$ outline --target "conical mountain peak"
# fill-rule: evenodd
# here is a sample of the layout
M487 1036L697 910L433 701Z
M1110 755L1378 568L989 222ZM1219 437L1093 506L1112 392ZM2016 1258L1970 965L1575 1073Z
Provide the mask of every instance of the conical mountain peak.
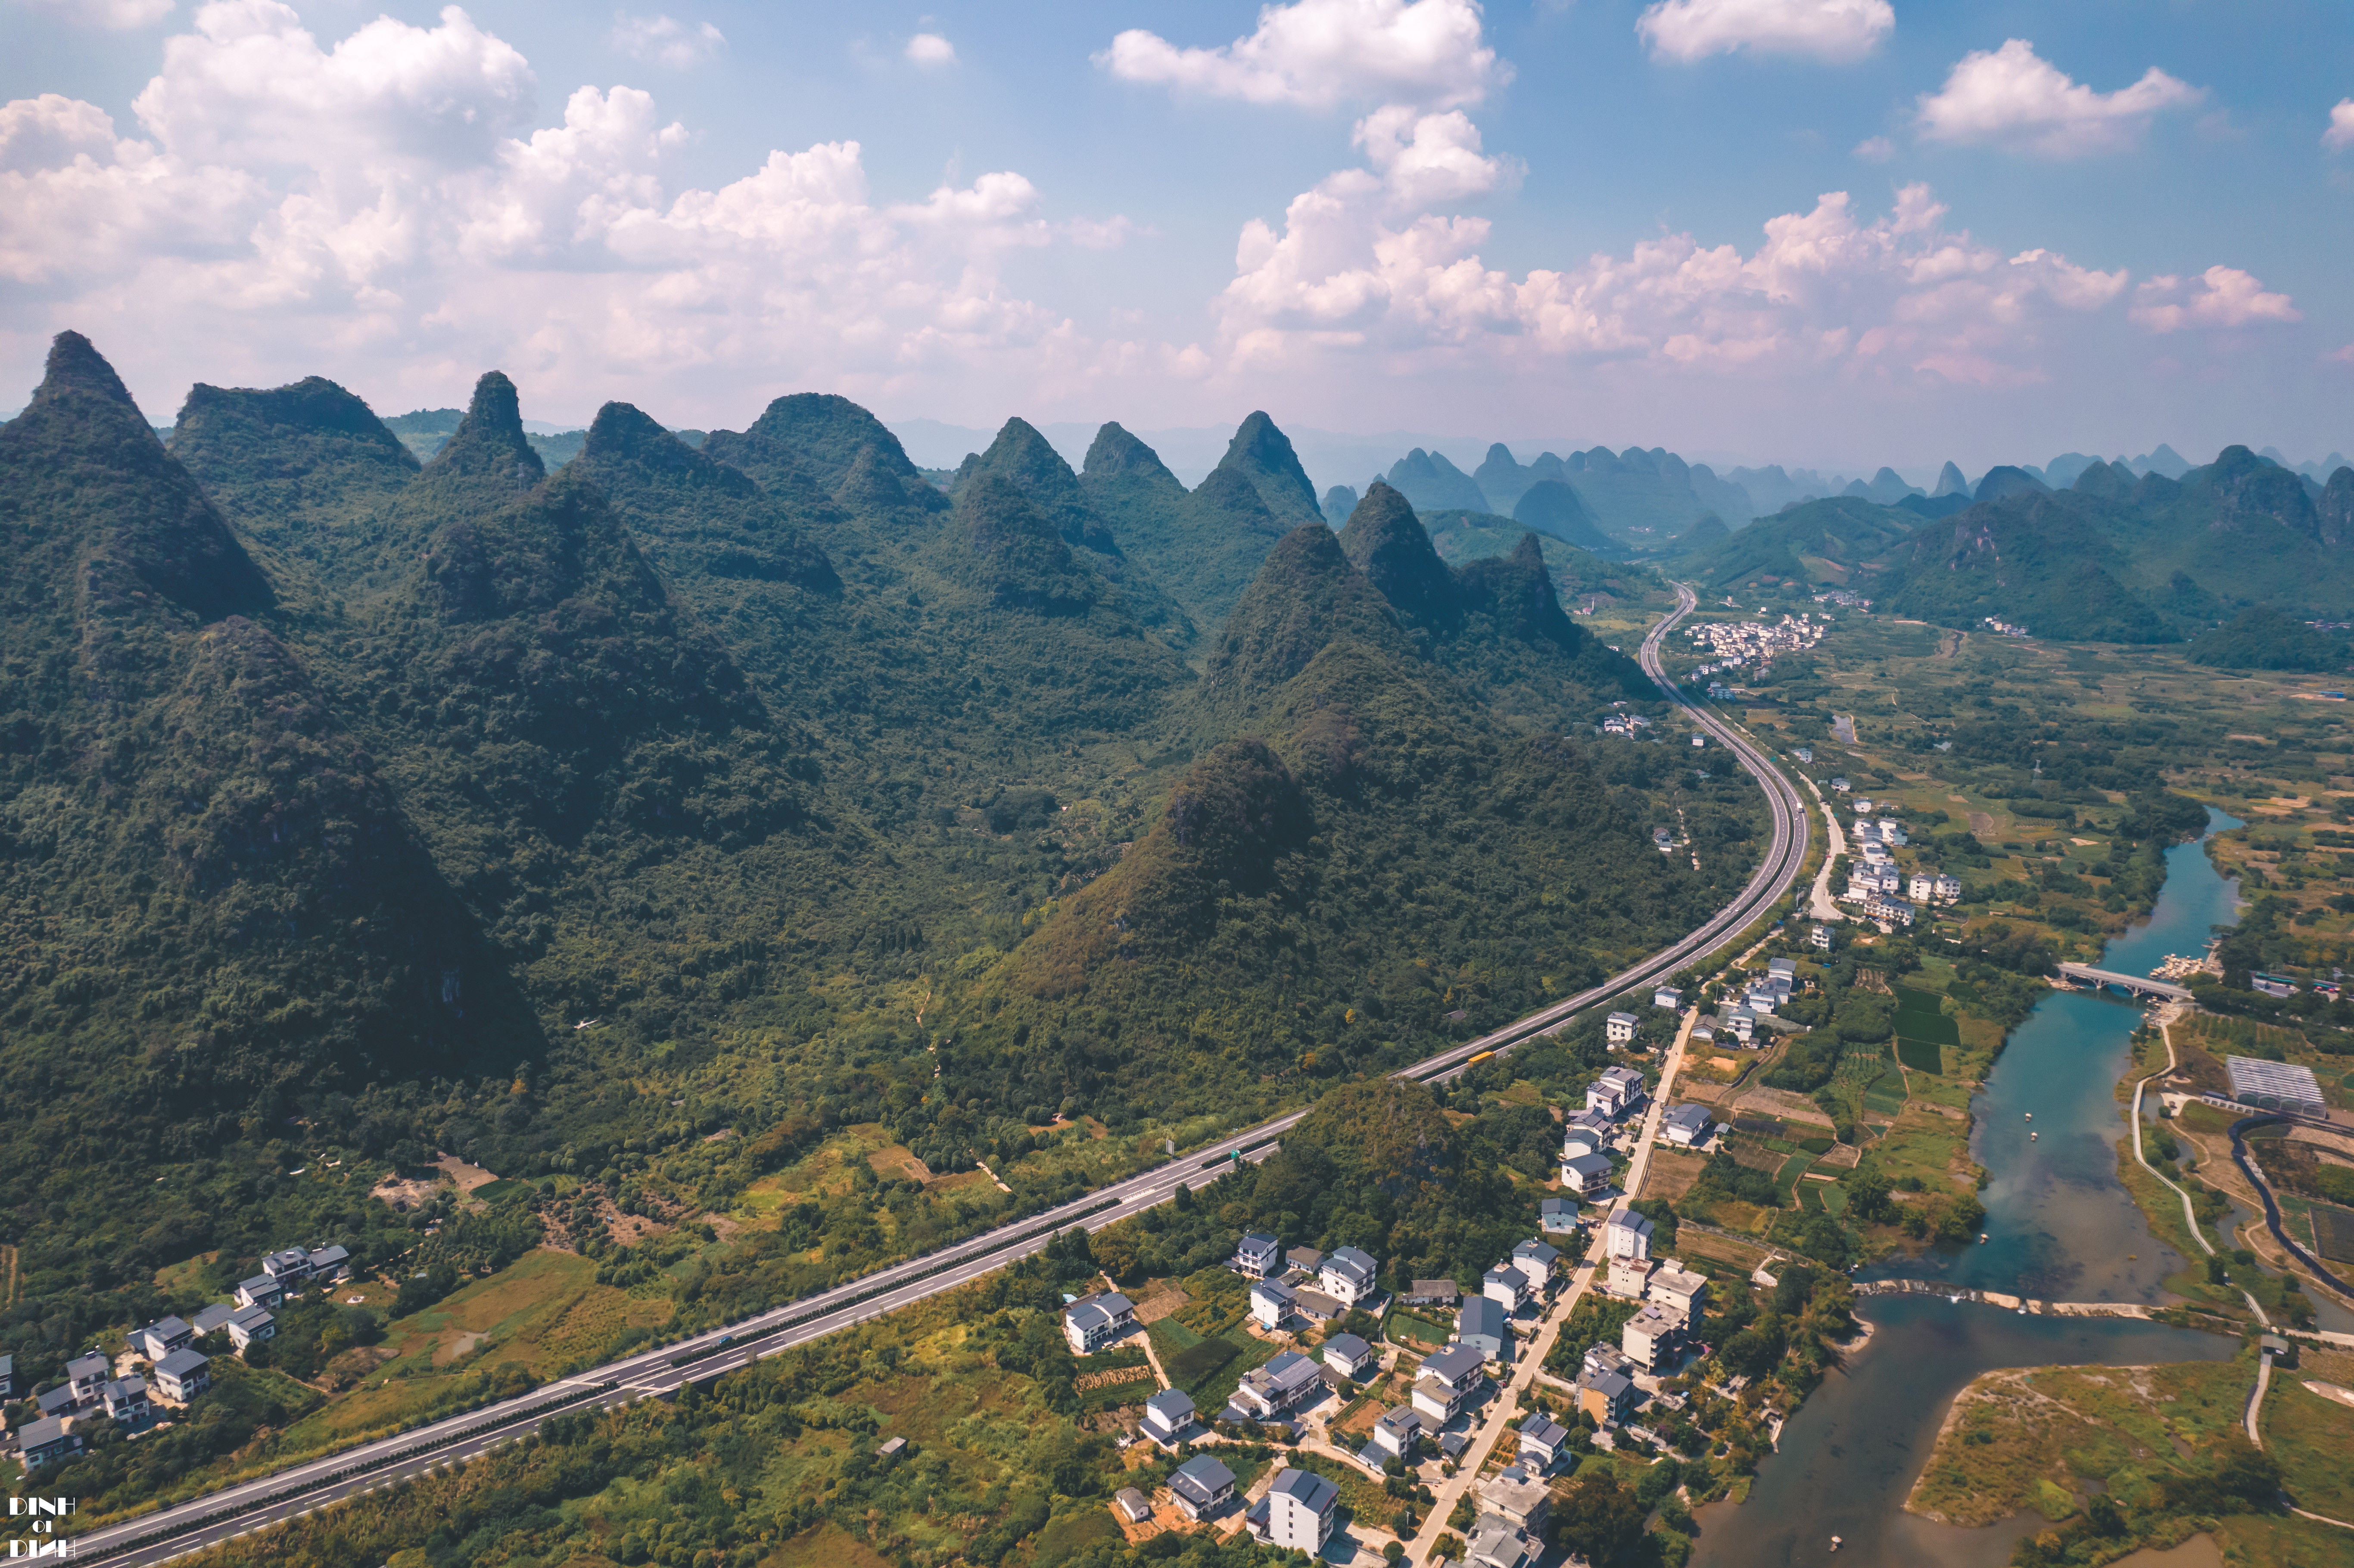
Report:
M521 492L545 478L545 465L523 430L516 387L505 375L495 370L485 373L478 381L466 415L448 442L426 468L426 478L485 482Z
M1048 519L1064 540L1106 556L1118 556L1120 550L1109 529L1094 510L1069 465L1038 430L1023 418L1009 418L986 451L970 458L959 472L955 492L960 497L980 476L993 476L1016 489Z
M1081 474L1082 482L1119 480L1143 481L1157 488L1172 488L1182 494L1182 487L1151 447L1116 422L1108 422L1099 429L1086 455Z
M1454 579L1405 495L1387 482L1376 482L1354 509L1337 539L1348 559L1410 623L1429 627L1451 623L1458 616Z
M585 439L581 456L642 463L659 468L721 468L692 449L637 407L624 402L610 401L599 408Z
M1264 411L1255 411L1241 423L1218 467L1236 471L1252 482L1271 512L1293 524L1321 519L1315 493L1289 440Z
M1350 563L1338 535L1320 520L1296 527L1280 538L1228 618L1219 642L1208 661L1203 689L1204 699L1216 705L1244 705L1299 673L1323 648L1344 638L1363 641L1397 652L1406 651L1394 609Z
M85 336L69 331L54 340L44 381L22 414L0 428L0 576L51 609L72 604L111 616L140 616L160 598L207 621L266 607L273 598L268 584L193 476L162 444L112 368Z
M897 438L865 408L840 395L802 393L775 398L755 423L740 435L715 430L705 445L712 457L745 469L767 482L756 463L785 457L802 468L829 493L839 487L867 446L876 449L882 464L897 478L920 478Z
M69 329L56 334L46 360L44 379L35 399L80 394L113 402L136 414L136 403L111 366L86 336Z

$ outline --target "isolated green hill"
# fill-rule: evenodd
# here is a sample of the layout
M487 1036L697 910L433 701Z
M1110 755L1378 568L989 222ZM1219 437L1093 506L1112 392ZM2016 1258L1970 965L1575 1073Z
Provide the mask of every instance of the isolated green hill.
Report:
M2243 611L2225 625L2206 631L2193 640L2185 652L2194 662L2226 668L2328 673L2343 671L2354 661L2354 651L2343 636L2322 632L2266 605Z
M1675 563L1675 575L1688 577L1699 588L1717 590L1777 582L1837 587L1855 586L1889 566L1922 521L1914 513L1842 496L1803 503L1685 555Z

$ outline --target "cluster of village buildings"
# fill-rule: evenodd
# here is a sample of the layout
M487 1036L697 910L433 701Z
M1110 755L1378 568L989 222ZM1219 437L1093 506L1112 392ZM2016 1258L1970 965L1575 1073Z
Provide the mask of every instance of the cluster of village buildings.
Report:
M1514 1358L1514 1329L1540 1316L1567 1273L1564 1253L1544 1237L1576 1237L1585 1206L1617 1202L1608 1153L1639 1123L1649 1093L1637 1069L1613 1065L1586 1088L1585 1104L1565 1118L1562 1171L1567 1196L1543 1201L1540 1230L1485 1272L1474 1295L1449 1279L1412 1281L1394 1305L1426 1320L1453 1313L1451 1338L1416 1364L1406 1399L1378 1416L1355 1459L1376 1477L1426 1455L1459 1460L1469 1445L1468 1416ZM1640 1213L1617 1205L1602 1221L1606 1275L1596 1286L1639 1307L1615 1340L1586 1349L1572 1388L1575 1409L1592 1418L1606 1446L1648 1406L1681 1403L1657 1385L1688 1357L1709 1289L1704 1277L1651 1255L1653 1224ZM1268 1333L1334 1322L1358 1310L1378 1317L1393 1305L1375 1258L1356 1246L1286 1248L1278 1235L1257 1231L1242 1236L1229 1267L1250 1281L1249 1316ZM1288 1348L1246 1373L1214 1421L1300 1440L1313 1408L1381 1373L1381 1350L1356 1333L1330 1331L1313 1353ZM1478 1486L1479 1514L1468 1544L1469 1568L1534 1568L1549 1507L1546 1474L1570 1452L1571 1430L1542 1413L1522 1421L1512 1465ZM1325 1476L1285 1467L1245 1512L1244 1524L1259 1542L1319 1554L1332 1536L1340 1489ZM1235 1503L1237 1478L1213 1452L1196 1452L1168 1480L1170 1501L1187 1520L1204 1520ZM1115 1291L1067 1305L1064 1329L1075 1354L1104 1351L1140 1327L1134 1302ZM1203 1436L1204 1416L1185 1390L1168 1387L1144 1402L1141 1436L1171 1451ZM1705 1148L1720 1131L1702 1105L1681 1105L1662 1117L1659 1139L1679 1147ZM1115 1505L1133 1523L1151 1518L1151 1504L1139 1489L1121 1491ZM1633 1041L1638 1020L1617 1012L1606 1024L1614 1045ZM1655 1003L1673 1009L1681 994L1662 987Z
M254 1342L276 1336L271 1309L305 1287L343 1279L350 1265L349 1252L339 1245L313 1250L289 1247L263 1259L263 1272L239 1284L232 1301L210 1305L186 1319L171 1315L132 1331L125 1352L113 1359L93 1349L66 1364L64 1382L34 1396L40 1415L17 1429L18 1459L27 1474L43 1465L83 1452L85 1424L100 1418L134 1436L155 1425L166 1411L183 1409L211 1386L210 1359L194 1346L207 1335L223 1331L240 1358ZM0 1399L15 1398L13 1356L0 1356Z
M1846 889L1840 895L1840 901L1860 906L1863 916L1888 930L1912 927L1922 906L1959 903L1964 887L1956 877L1919 868L1908 871L1897 864L1894 851L1908 844L1907 828L1892 815L1872 818L1872 800L1858 798L1851 838L1856 857Z
M1690 636L1696 648L1706 648L1713 658L1692 672L1694 678L1711 677L1723 672L1751 670L1763 674L1777 655L1803 651L1819 643L1829 627L1829 620L1803 612L1797 616L1783 615L1777 622L1702 622L1694 626ZM1712 684L1712 696L1722 691L1730 695L1730 688Z

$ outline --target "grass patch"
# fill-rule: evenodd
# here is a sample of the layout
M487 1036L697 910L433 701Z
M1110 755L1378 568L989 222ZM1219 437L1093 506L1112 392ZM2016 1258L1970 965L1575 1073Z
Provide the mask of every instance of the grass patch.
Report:
M1384 1327L1386 1337L1394 1341L1409 1341L1436 1346L1445 1344L1450 1337L1450 1330L1431 1319L1402 1310L1394 1310L1389 1314Z
M1910 1070L1934 1075L1943 1075L1942 1051L1938 1043L1900 1036L1896 1046L1897 1059L1903 1066Z
M2354 1467L2348 1466L2349 1456L2354 1456L2354 1410L2310 1392L2303 1386L2298 1372L2276 1369L2261 1415L2266 1450L2281 1467L2285 1487L2299 1507L2341 1520L2354 1519Z
M2317 1202L2310 1206L2308 1217L2317 1253L2326 1260L2345 1263L2354 1263L2354 1212Z

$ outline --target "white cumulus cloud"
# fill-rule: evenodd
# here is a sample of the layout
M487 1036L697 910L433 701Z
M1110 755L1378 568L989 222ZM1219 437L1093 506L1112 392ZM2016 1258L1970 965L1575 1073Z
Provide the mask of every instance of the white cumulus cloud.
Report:
M2330 122L2322 138L2323 146L2333 152L2341 152L2354 146L2354 97L2338 101L2330 111Z
M17 0L29 8L60 14L79 23L111 30L126 30L144 26L161 21L175 9L175 0Z
M923 32L913 36L906 47L905 55L909 61L926 68L944 67L956 64L957 58L952 42L938 34Z
M1869 138L1858 144L1851 152L1854 156L1873 163L1885 163L1895 157L1896 146L1891 138L1883 135Z
M1660 0L1643 12L1636 26L1656 58L1688 64L1710 56L1740 51L1799 56L1833 63L1850 63L1871 55L1893 29L1895 18L1890 0Z
M2190 281L2169 274L2152 277L2137 290L2137 302L2129 313L2132 320L2149 332L2164 334L2191 327L2236 327L2261 322L2295 323L2303 319L2288 294L2264 291L2259 280L2244 270L2217 265Z
M1860 215L1847 193L1826 193L1812 208L1771 218L1755 250L1699 246L1689 235L1668 236L1563 269L1537 269L1518 277L1486 264L1478 252L1491 232L1487 219L1402 208L1379 168L1339 172L1291 202L1280 228L1258 220L1246 226L1237 250L1237 274L1218 302L1224 340L1235 364L1266 371L1291 368L1336 354L1378 353L1394 368L1461 363L1467 354L1497 370L1571 362L1632 362L1766 376L1816 373L1826 367L1925 376L1944 384L2016 385L2042 379L2041 335L2052 318L2103 310L2127 289L2127 272L2084 268L2044 249L2007 255L1945 226L1946 210L1923 185L1904 186L1885 216Z
M645 18L623 15L617 19L612 35L613 47L632 58L652 61L679 69L700 63L726 46L724 35L711 22L691 25L665 14Z
M1123 79L1252 102L1326 108L1344 101L1381 101L1441 110L1479 102L1491 88L1509 79L1510 69L1484 40L1481 12L1476 0L1299 0L1263 7L1255 32L1219 48L1180 47L1143 28L1123 31L1093 60Z
M2105 94L2078 82L2039 57L2029 40L2012 38L1993 51L1972 51L1954 67L1941 90L1919 98L1917 124L1924 137L1951 143L1993 145L2059 159L2124 151L2137 144L2156 114L2203 102L2207 94L2153 66L2134 84Z
M1004 170L901 200L875 194L855 141L776 151L744 176L712 188L679 177L686 132L642 89L578 87L554 124L537 123L529 63L453 5L424 28L382 16L328 48L275 0L216 0L164 48L162 68L135 100L136 132L125 132L98 106L56 94L0 105L0 271L18 303L0 340L20 355L57 327L77 325L106 343L140 344L152 374L264 385L318 370L441 397L488 365L551 377L583 415L603 396L675 399L670 418L748 417L737 401L764 387L822 385L875 397L901 385L1002 384L1012 361L1035 384L1118 349L1129 364L1159 363L1150 348L1079 343L1062 315L1006 288L999 274L1010 254L1052 245L1115 246L1130 231L1124 218L1053 223L1029 179Z

